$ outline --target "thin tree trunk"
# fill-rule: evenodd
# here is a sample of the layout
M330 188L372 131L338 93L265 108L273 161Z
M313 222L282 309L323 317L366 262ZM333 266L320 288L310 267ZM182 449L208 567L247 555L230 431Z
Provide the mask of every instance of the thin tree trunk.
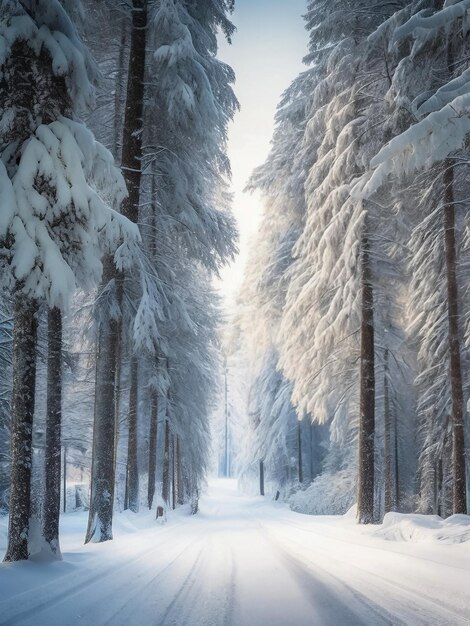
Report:
M393 510L392 475L391 450L391 426L390 403L389 376L389 352L386 348L384 356L384 465L385 463L384 472L385 514Z
M128 507L132 512L137 513L139 509L139 487L138 464L138 361L136 356L132 356L130 366L130 386L129 409L129 426L127 465L128 497Z
M460 347L460 331L459 298L457 275L457 251L455 227L454 180L454 171L452 162L448 159L445 164L444 176L445 194L444 224L445 234L445 248L448 298L448 337L450 357L450 375L452 408L451 412L452 434L452 463L453 485L453 514L459 514L467 513L466 490L466 477L463 408L464 404Z
M142 151L143 125L144 86L146 53L147 0L133 0L131 45L129 61L129 65L121 163L128 192L128 196L124 201L121 208L121 213L131 221L137 224L139 217ZM125 505L134 512L138 512L137 426L138 422L137 413L138 409L137 398L137 373L138 365L136 357L132 355L130 367L131 388L128 421L128 452L126 478L127 495Z
M172 464L171 462L172 470L172 507L174 511L176 507L176 466L175 443L175 437L176 436L172 435L171 440L171 448Z
M127 30L127 20L123 18L121 21L121 33L117 71L115 85L115 92L114 131L113 145L115 158L120 162L121 155L122 133L122 114L124 95L126 90L125 81L126 74L125 65Z
M67 447L65 444L63 447L63 512L66 513L67 509Z
M170 435L169 422L168 417L165 421L165 427L164 450L163 466L162 489L162 498L167 505L169 504L169 497L170 487L169 483L170 477Z
M28 559L28 541L31 505L32 432L35 400L36 358L37 319L37 303L22 296L17 296L15 301L12 356L13 376L11 433L11 484L9 514L8 545L4 560L8 562Z
M263 496L265 495L264 474L264 463L262 459L260 462L260 495Z
M313 482L315 477L314 474L314 437L313 428L314 428L313 424L309 422L309 441L310 463L310 482Z
M57 308L51 308L48 313L48 349L47 372L47 410L45 464L45 478L43 508L43 535L50 548L51 552L58 557L61 556L59 538L60 499L61 477L61 428L62 406L62 318L61 311ZM65 457L65 447L64 450L64 487L66 478ZM66 501L64 492L64 510Z
M362 311L361 334L361 369L360 392L360 428L359 432L358 521L363 524L373 523L374 519L374 448L375 426L375 371L374 340L374 301L370 260L370 248L366 230L364 230L362 241Z
M147 0L133 0L131 48L130 53L125 114L123 133L122 167L129 195L122 205L121 212L134 223L138 223L141 178L142 174L141 167L142 156L144 89L144 84L146 61L147 5Z
M181 506L184 504L184 492L182 480L181 452L180 438L177 434L176 439L176 469L177 491L177 504Z
M114 502L116 413L116 379L117 365L120 355L121 319L110 318L101 321L98 342L97 369L96 383L90 507L86 543L93 540L100 542L112 539L112 519ZM145 65L146 55L147 0L133 0L132 27L125 116L123 132L122 167L129 195L121 207L122 214L136 224L138 220L141 172L143 107ZM104 262L105 269L102 284L107 285L113 279L116 283L116 299L118 306L122 308L123 290L123 275L116 270L113 258L108 255Z
M99 331L96 364L96 379L94 413L94 423L92 457L90 506L87 531L85 541L103 542L112 539L112 524L115 482L115 458L116 396L116 370L121 323L116 317L101 321ZM113 271L113 262L108 257L107 276Z
M399 435L398 416L397 411L394 411L394 464L395 474L394 472L395 480L395 503L397 511L401 510L400 509L400 491L399 458Z
M303 472L302 449L302 442L301 423L302 422L298 421L297 431L298 445L298 475L299 483L302 484L303 482Z
M115 416L114 453L114 461L115 465L114 472L115 478L117 474L116 464L118 457L119 442L121 426L120 424L121 414L121 402L122 380L122 363L123 359L122 348L123 344L122 329L122 323L120 323L118 331L116 351L115 391L114 395L115 401ZM122 288L122 281L120 278L117 284L118 284L118 289L119 299L121 296L120 292Z
M148 475L148 505L150 511L152 509L155 492L156 484L157 449L158 419L158 393L156 389L153 389L151 393L151 408L150 419L149 442Z

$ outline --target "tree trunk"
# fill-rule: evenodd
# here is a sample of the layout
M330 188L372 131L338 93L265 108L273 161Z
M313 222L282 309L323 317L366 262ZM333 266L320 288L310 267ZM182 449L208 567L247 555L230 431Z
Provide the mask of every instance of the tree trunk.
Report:
M297 425L298 445L298 475L299 483L302 484L303 482L303 472L302 449L302 442L301 423L299 420Z
M370 249L365 224L362 242L362 311L361 334L361 363L360 386L360 414L359 437L358 522L364 524L372 523L374 519L374 448L375 426L375 371L374 340L374 301L370 260Z
M130 52L125 115L123 132L122 167L128 191L128 197L124 200L121 210L122 214L135 223L138 223L140 194L143 128L144 84L146 61L147 7L147 0L133 0L131 47Z
M176 507L176 461L175 456L176 458L175 451L175 437L176 436L172 435L171 440L171 448L172 464L171 462L172 470L172 482L171 480L172 488L172 507L174 511Z
M453 514L459 514L467 513L466 490L466 478L464 428L464 406L460 345L459 297L457 275L457 252L455 227L454 180L454 171L452 162L448 159L445 163L444 177L445 193L444 225L445 233L445 249L448 299L448 338L450 357L450 374L452 407L451 412L452 434L452 464L453 486Z
M162 489L162 498L167 505L169 505L170 485L169 486L170 474L170 435L169 422L168 417L165 422L165 428L164 451L163 466Z
M128 442L127 469L128 501L128 507L132 512L137 513L139 509L139 486L138 463L138 361L136 356L132 356L130 366L130 395L129 399Z
M121 32L119 52L118 62L115 85L115 95L114 100L115 104L114 117L114 121L113 154L119 163L121 159L122 135L122 118L124 98L126 91L126 86L125 82L126 74L125 64L126 64L127 25L127 21L124 17L121 21Z
M112 539L112 520L114 501L115 461L116 380L117 364L120 357L120 346L121 323L120 319L110 318L101 321L98 340L98 353L97 357L93 446L90 506L86 543L93 540L100 542ZM122 214L137 224L139 211L139 199L141 175L143 105L146 50L147 0L134 0L132 15L132 28L125 116L123 132L122 168L129 194L121 208ZM115 269L113 256L109 256L104 260L105 269L102 283L106 285L112 280L116 281L116 299L118 306L122 307L122 294L123 276Z
M114 499L115 477L115 448L116 370L121 323L119 319L112 318L101 321L97 345L96 368L96 377L92 458L90 505L87 531L85 543L92 541L101 542L112 539L112 523ZM113 271L113 264L112 259L108 259L107 272Z
M66 513L67 507L67 447L65 444L63 447L63 512Z
M260 462L260 495L263 496L265 495L264 474L264 463L262 459Z
M156 389L153 389L151 393L151 409L150 420L149 443L148 474L148 505L150 511L152 509L155 492L157 458L157 444L158 422L158 393Z
M180 506L184 504L184 492L182 480L181 452L180 439L178 435L176 437L176 470L177 492L177 502Z
M391 512L393 508L392 475L391 448L391 426L390 403L389 374L389 351L385 348L384 361L384 446L384 475L385 513Z
M28 559L28 542L31 502L32 433L35 401L37 314L37 303L24 297L17 296L15 301L12 357L13 377L11 433L11 485L9 514L8 545L4 560L8 562Z
M48 349L47 372L47 410L45 464L45 477L43 511L43 536L53 554L60 558L61 554L59 540L60 497L61 481L61 429L62 407L62 317L61 312L57 307L48 311ZM66 483L65 452L64 447L64 511L66 503L65 487Z
M314 468L314 434L313 430L314 428L313 424L309 421L309 443L310 465L310 482L313 482L315 477Z
M399 436L398 415L396 411L394 411L395 415L394 416L394 463L395 474L394 472L395 480L395 500L396 510L399 511L400 509L400 486L399 463Z
M116 350L115 390L114 395L115 428L114 439L114 461L115 465L114 472L116 478L116 465L118 457L119 442L121 427L121 402L122 380L122 366L123 356L122 352L123 342L122 324L120 321L118 330ZM118 289L117 294L119 299L121 299L121 291L123 287L122 282L122 275L120 275L117 283ZM126 487L127 485L127 474L126 476ZM124 507L127 508L127 503Z

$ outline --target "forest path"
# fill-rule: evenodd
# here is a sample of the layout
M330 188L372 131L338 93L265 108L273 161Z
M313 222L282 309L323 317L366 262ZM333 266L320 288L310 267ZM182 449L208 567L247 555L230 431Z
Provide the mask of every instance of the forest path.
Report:
M446 625L470 624L470 553L467 545L416 544L386 541L375 537L373 528L358 528L350 518L310 517L296 514L266 498L249 498L238 494L234 481L214 481L201 501L201 510L198 516L173 515L165 527L151 527L138 532L119 534L113 543L83 547L65 533L64 562L50 564L28 563L0 568L0 624L69 625L184 626L328 625L343 626L394 624L425 625Z

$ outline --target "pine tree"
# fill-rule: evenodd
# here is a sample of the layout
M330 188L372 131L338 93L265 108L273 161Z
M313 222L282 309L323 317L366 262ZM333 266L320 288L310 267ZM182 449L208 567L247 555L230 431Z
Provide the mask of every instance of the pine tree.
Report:
M44 301L52 308L66 309L76 284L89 285L99 279L102 269L100 258L104 250L114 250L129 232L124 220L114 211L124 196L123 181L109 154L78 119L78 113L90 100L92 93L90 79L93 75L93 64L72 23L59 2L8 3L6 15L1 24L1 34L4 44L0 61L4 86L9 95L2 103L1 115L11 121L0 139L0 180L9 200L3 228L9 253L10 285L15 293L14 380L12 429L12 479L9 542L6 560L27 559L30 500L31 444L34 402L36 315L39 302ZM53 541L50 546L57 549L57 542Z

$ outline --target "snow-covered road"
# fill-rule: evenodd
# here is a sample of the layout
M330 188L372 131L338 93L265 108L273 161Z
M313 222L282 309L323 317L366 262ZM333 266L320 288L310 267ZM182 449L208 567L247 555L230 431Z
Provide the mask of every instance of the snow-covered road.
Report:
M29 563L0 567L0 624L63 625L71 624L140 626L153 625L219 625L254 626L323 625L340 626L398 624L417 626L421 624L470 624L470 544L444 545L438 542L410 543L386 541L374 535L374 528L360 529L348 518L313 518L297 514L267 500L241 496L231 481L215 481L201 502L201 513L194 518L177 513L163 526L156 526L148 515L139 516L141 527L137 532L130 516L118 516L116 540L103 545L81 546L84 515L67 515L64 524L64 562L49 564Z

